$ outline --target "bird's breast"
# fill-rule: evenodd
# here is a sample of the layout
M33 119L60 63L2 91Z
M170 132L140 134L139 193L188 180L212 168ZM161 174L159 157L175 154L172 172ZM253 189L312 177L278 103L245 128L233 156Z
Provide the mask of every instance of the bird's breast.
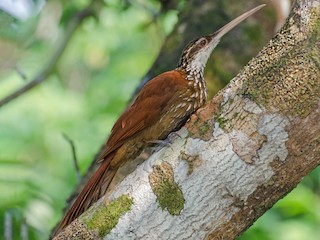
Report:
M204 80L201 76L199 79L197 75L193 80L189 80L188 85L189 88L192 93L189 97L189 102L192 102L194 106L193 105L194 111L195 111L204 105L207 99L207 88Z

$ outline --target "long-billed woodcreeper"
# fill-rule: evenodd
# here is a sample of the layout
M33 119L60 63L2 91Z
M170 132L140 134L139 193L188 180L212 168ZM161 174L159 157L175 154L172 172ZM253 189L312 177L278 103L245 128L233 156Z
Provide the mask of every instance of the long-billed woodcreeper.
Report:
M183 52L178 65L174 70L166 72L157 76L148 82L142 89L134 101L120 117L116 122L107 141L103 152L100 157L100 166L87 183L67 213L58 227L56 233L60 231L68 225L100 198L104 195L110 183L120 166L138 156L146 145L152 141L165 139L170 133L176 130L183 125L190 116L194 112L205 104L207 97L207 90L203 75L204 75L204 68L211 53L224 35L245 19L263 7L265 5L261 5L243 14L215 32L209 35L200 37L189 43Z

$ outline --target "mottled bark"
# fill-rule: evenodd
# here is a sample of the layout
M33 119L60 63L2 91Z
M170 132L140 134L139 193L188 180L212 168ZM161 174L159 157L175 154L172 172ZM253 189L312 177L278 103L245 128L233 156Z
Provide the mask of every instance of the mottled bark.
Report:
M122 181L108 199L110 203L106 208L103 199L86 212L63 232L57 239L95 239L104 237L104 239L233 239L244 231L278 200L289 192L312 170L320 164L320 38L320 0L297 0L293 10L285 26L268 44L239 74L202 109L192 116L190 121L176 134L169 136L173 144L155 153Z

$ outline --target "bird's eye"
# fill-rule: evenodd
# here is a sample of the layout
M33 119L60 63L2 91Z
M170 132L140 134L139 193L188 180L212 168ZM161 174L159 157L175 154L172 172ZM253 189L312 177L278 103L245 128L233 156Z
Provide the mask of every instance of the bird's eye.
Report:
M202 39L199 44L201 45L199 46L205 46L207 42L207 40L206 39Z

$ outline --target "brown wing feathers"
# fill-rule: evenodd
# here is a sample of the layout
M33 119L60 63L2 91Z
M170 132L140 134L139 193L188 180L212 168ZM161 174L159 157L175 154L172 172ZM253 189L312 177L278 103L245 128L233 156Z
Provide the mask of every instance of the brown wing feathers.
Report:
M155 123L162 115L171 99L177 95L176 89L171 89L167 86L178 86L182 84L181 73L176 71L171 71L162 74L147 83L141 91L134 102L120 117L115 124L112 130L104 151L100 156L101 164L99 168L89 180L67 213L58 227L55 233L57 233L73 221L95 202L104 195L108 187L116 172L116 169L110 169L110 163L117 151L124 143L144 129ZM175 81L175 84L167 84L171 81Z
M114 125L108 140L106 144L106 148L99 158L102 159L110 153L117 149L125 142L139 132L155 123L160 118L171 99L177 95L177 89L173 89L169 86L174 86L179 87L185 83L184 77L183 73L174 70L172 71L166 72L156 77L147 83L142 89L132 105L121 115ZM173 80L176 83L172 83Z

